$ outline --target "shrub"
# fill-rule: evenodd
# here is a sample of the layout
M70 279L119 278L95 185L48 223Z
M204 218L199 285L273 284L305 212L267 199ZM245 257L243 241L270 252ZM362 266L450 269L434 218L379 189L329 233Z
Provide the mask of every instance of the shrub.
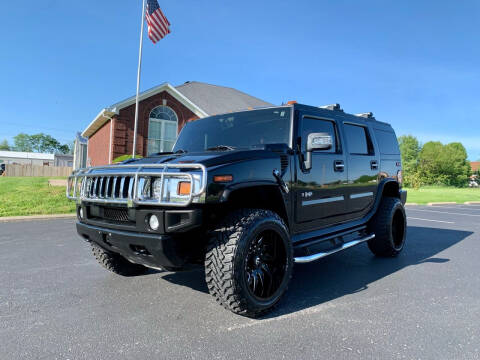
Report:
M132 155L126 154L118 157L113 160L113 163L119 163L129 159L132 159ZM138 159L142 158L143 157L139 155L135 155L135 158Z

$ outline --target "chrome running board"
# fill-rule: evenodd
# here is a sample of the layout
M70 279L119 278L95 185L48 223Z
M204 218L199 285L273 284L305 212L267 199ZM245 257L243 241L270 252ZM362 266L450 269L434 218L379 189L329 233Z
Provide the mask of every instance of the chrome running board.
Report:
M299 263L305 263L312 262L335 253L349 248L372 239L376 237L374 233L363 238L354 240L347 242L336 248L331 250L311 255L299 257L294 257L294 262Z

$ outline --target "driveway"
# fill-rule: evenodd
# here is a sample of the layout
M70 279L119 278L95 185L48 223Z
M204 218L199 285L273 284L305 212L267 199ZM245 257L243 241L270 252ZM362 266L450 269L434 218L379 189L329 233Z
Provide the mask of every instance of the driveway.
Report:
M58 220L0 223L0 359L186 359L232 359L241 358L270 359L315 358L338 359L364 358L451 359L480 359L480 206L450 206L441 207L411 206L407 208L409 225L407 245L400 257L392 259L379 259L372 256L365 244L313 263L295 266L291 285L285 297L274 312L259 320L253 320L235 315L217 305L207 291L202 271L175 273L152 271L145 276L125 278L106 272L95 262L86 243L76 235L73 220Z

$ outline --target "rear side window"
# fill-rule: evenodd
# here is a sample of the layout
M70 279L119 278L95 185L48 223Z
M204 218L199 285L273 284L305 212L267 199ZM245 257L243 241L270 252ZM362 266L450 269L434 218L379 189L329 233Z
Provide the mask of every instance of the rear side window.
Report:
M390 155L399 155L400 153L398 143L396 136L394 132L386 131L378 129L374 129L375 137L376 137L379 148L381 154Z
M306 152L307 140L309 133L319 133L321 132L331 134L333 143L331 149L327 150L322 150L321 153L336 153L339 149L339 145L335 127L334 123L331 121L308 117L304 117L302 121L301 133L302 145L302 150Z
M345 133L348 150L350 154L359 155L370 155L374 153L373 146L369 137L367 128L357 125L348 124L344 124Z

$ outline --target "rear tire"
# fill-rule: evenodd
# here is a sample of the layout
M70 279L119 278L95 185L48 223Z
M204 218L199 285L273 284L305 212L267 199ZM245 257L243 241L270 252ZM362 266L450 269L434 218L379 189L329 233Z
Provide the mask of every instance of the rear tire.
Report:
M92 251L99 264L103 266L106 269L116 274L124 276L131 276L142 275L146 273L148 269L147 267L137 264L132 263L120 255L106 250L94 243L91 243Z
M251 317L256 317L270 310L280 299L286 290L292 273L293 261L293 252L288 230L282 219L275 212L259 209L242 209L233 212L227 216L221 224L211 233L205 261L206 280L210 294L223 306L235 313Z
M372 253L380 257L395 257L404 249L407 228L406 215L404 207L400 199L392 197L384 197L375 216L372 220L370 226L371 231L374 232L375 236L372 240L368 241L368 246Z

